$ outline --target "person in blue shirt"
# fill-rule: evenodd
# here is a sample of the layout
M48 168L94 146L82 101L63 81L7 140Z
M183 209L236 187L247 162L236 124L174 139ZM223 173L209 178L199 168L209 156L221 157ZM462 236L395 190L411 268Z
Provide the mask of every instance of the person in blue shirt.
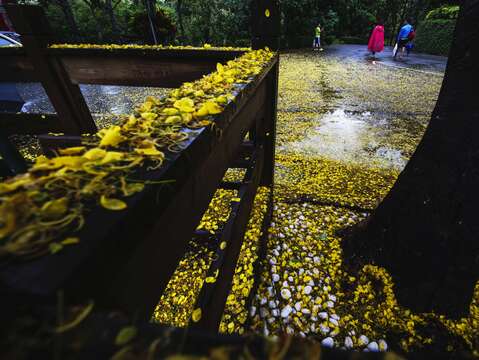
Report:
M401 28L398 35L397 40L397 45L398 45L396 53L394 55L394 60L399 52L401 52L400 57L401 58L404 53L406 45L408 44L409 40L409 35L413 30L413 28L411 24L411 19L407 19Z

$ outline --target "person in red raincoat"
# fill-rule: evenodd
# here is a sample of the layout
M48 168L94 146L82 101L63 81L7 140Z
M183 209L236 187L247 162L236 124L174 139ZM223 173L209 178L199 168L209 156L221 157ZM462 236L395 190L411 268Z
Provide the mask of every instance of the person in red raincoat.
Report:
M382 52L384 49L384 27L381 20L378 20L369 40L368 46L368 50L371 51L373 56L377 53Z

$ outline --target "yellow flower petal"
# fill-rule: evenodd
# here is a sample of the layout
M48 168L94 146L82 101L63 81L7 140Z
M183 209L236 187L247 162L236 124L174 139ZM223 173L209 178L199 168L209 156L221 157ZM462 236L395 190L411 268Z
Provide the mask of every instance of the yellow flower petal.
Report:
M124 153L111 151L109 152L107 152L101 161L101 164L105 164L122 160L124 157Z
M107 153L107 151L103 149L98 148L94 148L92 149L91 149L84 154L83 155L84 158L94 161L103 159Z
M105 208L111 210L118 211L127 208L127 206L125 202L121 200L112 198L108 198L103 195L102 194L100 201L101 205Z
M63 215L67 212L68 206L68 199L64 197L63 198L52 200L47 202L43 205L41 209L42 215L46 216L48 218L57 218Z
M192 319L195 323L196 322L200 321L202 315L202 311L201 308L198 308L194 310L192 314Z
M84 151L86 147L82 146L78 146L80 147L72 147L58 150L60 155L76 155Z
M111 127L103 130L98 133L102 139L101 140L100 145L101 147L110 146L114 147L127 139L122 135L121 134L121 128L118 126L113 126Z
M141 117L146 120L154 120L159 116L155 113L149 112L143 112L142 114L141 112Z
M135 152L142 155L153 156L157 156L164 157L164 156L163 152L160 151L154 147L151 147L147 148L137 148L136 147Z
M186 113L190 112L194 112L194 102L192 99L184 97L182 99L175 101L174 106L176 108L181 112Z

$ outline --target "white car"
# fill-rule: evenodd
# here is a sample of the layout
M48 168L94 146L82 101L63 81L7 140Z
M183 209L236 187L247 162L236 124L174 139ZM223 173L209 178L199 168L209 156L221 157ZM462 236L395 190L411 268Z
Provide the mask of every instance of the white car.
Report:
M0 31L0 47L17 47L22 46L21 42L20 41L20 35L14 32L4 31Z

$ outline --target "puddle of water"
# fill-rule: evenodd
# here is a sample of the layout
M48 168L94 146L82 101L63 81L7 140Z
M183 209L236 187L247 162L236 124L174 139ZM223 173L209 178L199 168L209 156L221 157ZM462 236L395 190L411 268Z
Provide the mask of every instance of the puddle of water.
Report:
M337 109L323 115L317 120L320 124L308 138L289 144L284 147L287 150L321 156L334 160L364 164L369 164L384 167L401 169L406 165L406 160L401 150L381 145L381 128L388 123L387 119L375 119L373 114L369 112L349 112L342 109Z

